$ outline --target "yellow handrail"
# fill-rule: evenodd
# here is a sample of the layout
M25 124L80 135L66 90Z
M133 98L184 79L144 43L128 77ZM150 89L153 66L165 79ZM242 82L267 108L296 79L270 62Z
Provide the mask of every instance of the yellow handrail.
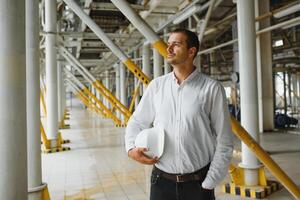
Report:
M129 111L132 112L134 104L135 104L136 98L139 92L140 88L140 81L138 85L138 86L135 90L132 96L132 99L130 104Z
M42 90L40 90L40 101L42 104L42 105L44 112L45 116L47 116L47 111L45 101L44 94Z
M109 90L98 80L96 80L93 84L94 87L107 99L112 106L116 108L124 115L126 119L129 119L132 113L130 112L128 108L124 105L112 94L110 90Z
M42 122L40 122L40 130L42 138L43 143L46 149L50 149L51 147L50 141L48 140L46 135L45 130L43 126Z
M250 150L252 150L257 157L268 169L287 189L296 199L300 200L300 191L298 187L277 164L263 149L248 133L239 123L232 115L231 117L231 123L234 134L248 146Z
M97 113L99 113L103 115L101 116L107 117L103 110L99 109L99 107L94 103L93 102L90 106L88 100L88 99L82 92L78 92L76 95L85 105L86 106L92 109Z
M121 121L113 114L115 113L111 113L113 112L105 106L95 95L90 92L88 88L84 87L86 88L83 88L83 92L93 99L100 107L100 108L104 110L107 115L116 123L114 124L121 124Z

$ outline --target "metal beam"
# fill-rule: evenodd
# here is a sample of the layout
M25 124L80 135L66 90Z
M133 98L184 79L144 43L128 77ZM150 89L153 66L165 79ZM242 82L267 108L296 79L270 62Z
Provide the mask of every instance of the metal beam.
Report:
M202 41L202 37L203 39L204 33L206 28L212 12L214 8L218 7L217 6L217 5L215 6L215 1L217 0L211 0L210 3L208 10L206 14L205 19L203 23L204 24L201 24L200 32L198 37L201 44Z
M90 9L96 11L119 11L113 3L96 2L92 2L90 6ZM146 6L134 4L131 4L131 7L136 10L141 11L148 9L148 7Z
M58 34L63 37L66 38L72 37L73 38L93 39L99 39L99 38L95 33L91 32L59 32ZM120 33L108 33L106 34L109 38L114 39L140 39L143 37L139 34L134 34ZM39 33L42 34L46 34L43 32Z
M126 17L146 38L160 54L164 57L168 56L167 55L166 47L167 47L163 40L159 38L157 34L154 31L144 20L141 16L136 13L126 0L111 0L111 1Z
M113 42L104 32L84 11L76 4L74 0L64 0L65 3L82 19L84 23L86 23L89 27L107 46L127 67L135 76L145 84L148 84L150 80L149 79L141 70L138 66L136 66L120 48L113 43Z
M60 51L63 56L72 64L81 75L83 75L85 79L89 81L91 85L97 89L103 97L107 99L110 104L121 112L125 117L126 121L128 120L131 114L131 113L111 92L98 80L78 61L68 50L61 46L60 47Z
M69 71L65 68L64 69L64 70L67 74L69 76L76 82L77 86L79 86L80 90L84 92L88 97L92 98L92 104L94 100L94 104L95 103L106 113L108 117L112 119L117 125L121 124L121 122L110 109L105 106L91 91L85 86Z
M96 104L95 102L91 101L90 100L89 96L88 96L74 83L68 78L66 80L73 91L73 92L83 103L86 107L90 108L96 112L96 113L100 113L103 117L107 117L107 115L104 110L99 108Z
M299 17L293 18L280 23L274 25L263 29L256 32L257 35L262 34L266 32L269 32L276 29L281 28L285 26L296 24L295 25L299 22L300 22L300 15Z

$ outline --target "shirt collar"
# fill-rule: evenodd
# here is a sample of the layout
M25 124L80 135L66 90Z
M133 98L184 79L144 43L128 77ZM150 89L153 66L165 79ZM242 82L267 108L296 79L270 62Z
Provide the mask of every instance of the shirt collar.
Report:
M195 70L180 84L189 82L194 79L194 77L195 77L200 74L200 72L198 68L195 68ZM174 80L177 84L178 82L178 81L175 75L175 73L173 69L172 76L173 82Z

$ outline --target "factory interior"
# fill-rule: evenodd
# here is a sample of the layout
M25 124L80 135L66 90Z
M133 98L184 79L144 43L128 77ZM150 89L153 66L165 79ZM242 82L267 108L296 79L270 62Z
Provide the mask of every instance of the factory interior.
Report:
M168 40L171 31L180 28L195 32L200 42L200 48L194 61L197 70L215 80L219 81L225 90L234 140L233 157L226 177L215 189L216 200L243 200L252 199L285 200L300 199L300 0L294 0L29 0L0 0L0 15L3 20L0 24L0 109L1 113L0 128L0 200L149 200L152 165L143 165L128 157L125 147L125 132L127 123L137 107L151 80L172 72L172 66L166 61Z

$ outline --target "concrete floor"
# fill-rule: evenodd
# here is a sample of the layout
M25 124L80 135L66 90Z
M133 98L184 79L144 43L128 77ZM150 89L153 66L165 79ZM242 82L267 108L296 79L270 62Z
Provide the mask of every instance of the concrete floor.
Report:
M84 110L82 105L77 100L73 100L69 122L72 129L62 130L63 139L70 139L72 143L64 145L71 147L71 151L62 152L42 155L43 181L47 183L50 194L52 200L84 200L88 199L103 200L144 200L148 199L149 189L149 178L151 170L151 166L144 166L129 159L126 154L124 148L124 128L116 128L110 120L102 118L90 111ZM274 132L261 135L261 145L271 154L273 158L292 179L300 187L300 136L296 130L291 133L286 133ZM295 199L283 188L265 199L274 200L288 200ZM248 199L221 193L219 185L215 192L218 200L229 200ZM240 161L237 155L232 162L236 163ZM236 142L236 147L238 150L241 142ZM267 176L274 180L275 178L267 172ZM228 176L224 181L228 180Z

